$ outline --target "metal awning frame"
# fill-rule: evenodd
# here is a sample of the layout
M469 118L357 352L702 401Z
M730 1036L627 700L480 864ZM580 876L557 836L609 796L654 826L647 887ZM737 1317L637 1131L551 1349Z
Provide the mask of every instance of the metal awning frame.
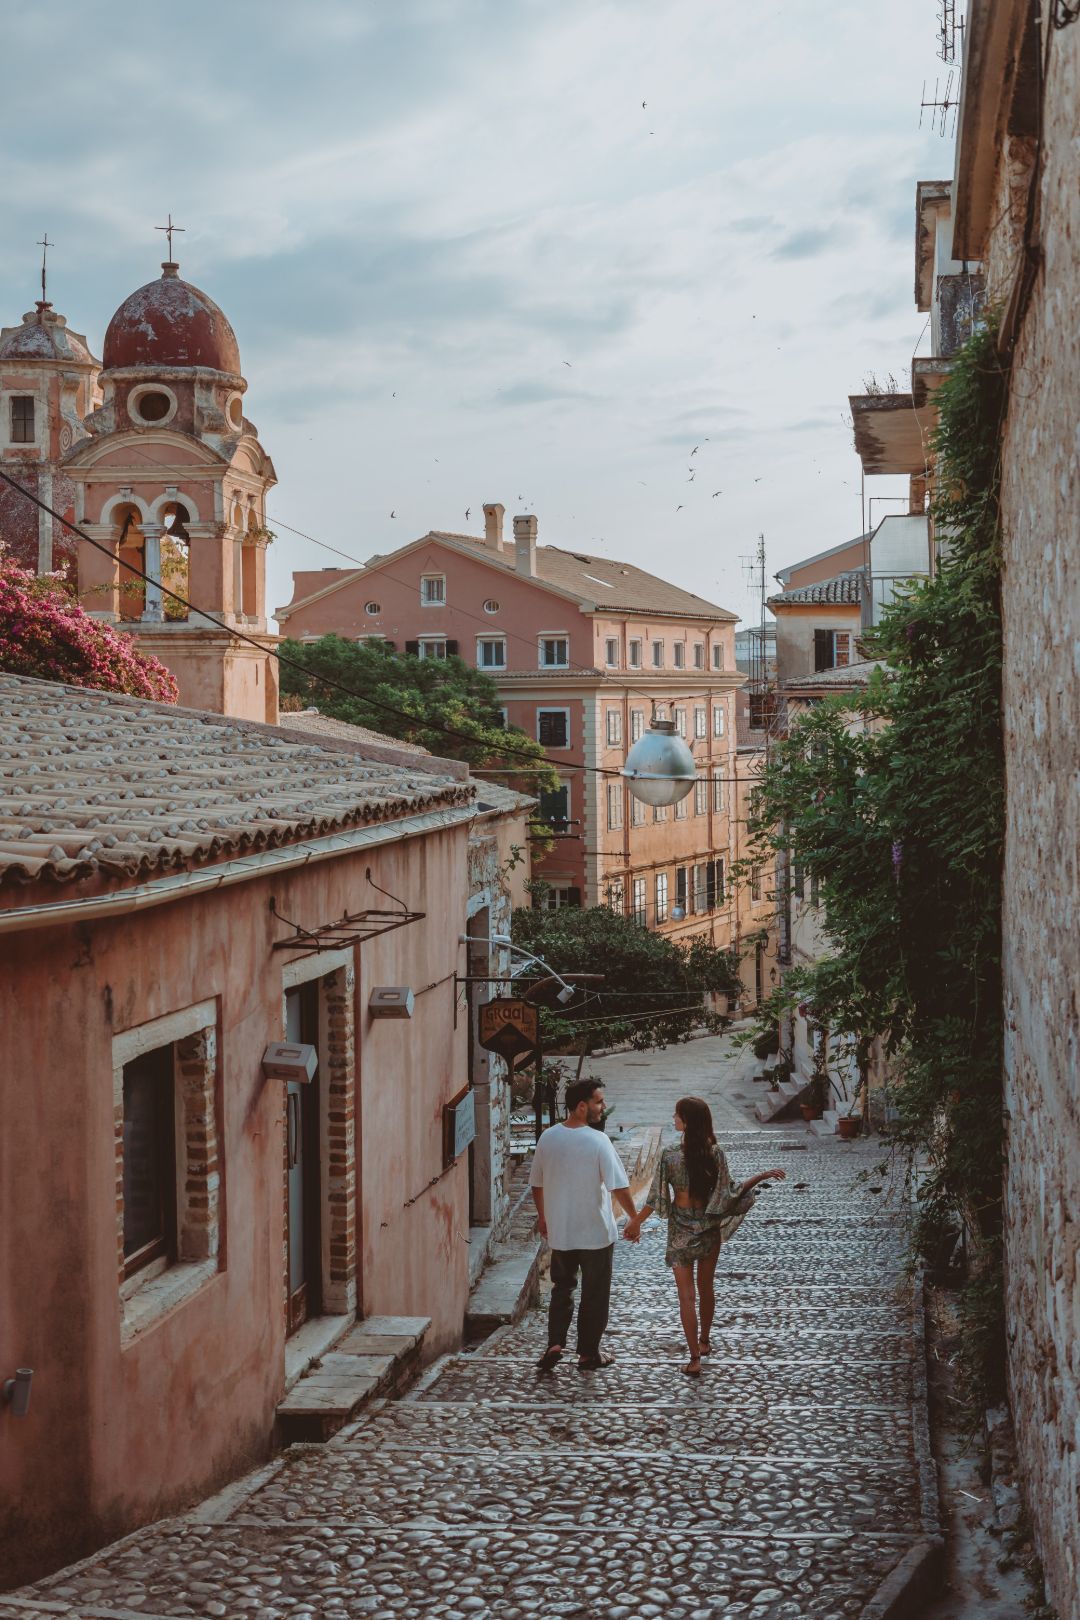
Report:
M372 909L344 915L339 921L308 929L285 916L276 908L276 901L271 897L270 910L274 917L294 930L292 937L273 942L272 951L289 950L303 956L334 948L347 948L374 937L378 937L425 918L423 911Z

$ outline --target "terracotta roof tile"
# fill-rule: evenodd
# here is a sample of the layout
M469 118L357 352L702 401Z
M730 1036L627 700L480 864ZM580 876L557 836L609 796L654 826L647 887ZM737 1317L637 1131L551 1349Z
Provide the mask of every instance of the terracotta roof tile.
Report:
M475 785L450 776L356 757L272 727L249 725L219 715L0 673L0 884L83 879L133 880L327 834L367 822L396 818L434 807L473 803Z
M774 610L787 604L860 604L864 593L864 578L860 572L850 572L803 587L788 591L769 599L769 604Z

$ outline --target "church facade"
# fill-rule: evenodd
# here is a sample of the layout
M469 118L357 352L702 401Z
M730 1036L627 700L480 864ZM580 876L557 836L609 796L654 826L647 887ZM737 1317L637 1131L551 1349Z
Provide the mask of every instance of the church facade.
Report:
M18 326L0 330L0 466L41 503L38 507L5 485L0 505L0 536L25 566L66 572L87 612L130 633L140 649L161 659L177 678L182 705L275 724L278 714L278 686L265 600L266 494L276 481L273 465L244 411L245 381L235 334L226 316L205 293L182 279L172 258L162 264L162 275L128 295L108 323L100 362L43 298ZM85 538L75 537L64 521L77 525Z

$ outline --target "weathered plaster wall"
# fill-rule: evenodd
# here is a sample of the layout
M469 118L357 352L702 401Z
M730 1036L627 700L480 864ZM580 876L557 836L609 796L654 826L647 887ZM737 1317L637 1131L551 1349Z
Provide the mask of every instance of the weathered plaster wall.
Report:
M1061 1616L1080 1614L1080 949L1080 446L1080 189L1077 185L1076 132L1080 106L1080 31L1080 25L1052 33L1048 55L1040 235L1045 258L1016 350L1003 467L1005 715L1008 810L1004 888L1004 952L1008 1131L1006 1263L1011 1390L1030 1503L1051 1598ZM1023 217L1015 206L1002 210L989 265L989 283L999 294L1006 282ZM1017 187L1003 164L1001 198Z
M860 605L818 604L782 604L782 598L775 598L777 676L779 684L814 673L814 632L817 628L850 631L854 637L861 632L861 609ZM852 645L852 658L859 656Z
M355 990L360 1311L428 1315L432 1354L458 1342L467 1296L467 1162L443 1172L443 1105L467 1079L466 1027L453 1019L453 981L467 907L465 825L108 922L4 937L0 1009L6 1052L0 1084L0 1370L27 1364L35 1371L30 1414L18 1423L6 1417L0 1455L0 1588L79 1556L91 1547L198 1498L266 1456L284 1383L285 1287L282 1255L284 1084L261 1076L265 1044L283 1037L283 969L290 956L271 948L287 932L268 910L272 893L281 912L311 928L371 904L365 873L427 917L359 948ZM218 1008L221 1266L197 1291L128 1342L122 1341L118 1282L112 1041L122 1031L216 997ZM370 1019L370 989L380 984L430 985L409 1021Z

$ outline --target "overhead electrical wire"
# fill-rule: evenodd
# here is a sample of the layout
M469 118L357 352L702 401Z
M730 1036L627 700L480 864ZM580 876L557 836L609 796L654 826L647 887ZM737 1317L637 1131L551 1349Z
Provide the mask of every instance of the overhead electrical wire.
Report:
M125 562L123 566L127 572L149 584L217 628L273 657L278 663L381 712L428 731L476 746L480 740L444 724L420 721L417 716L391 706L326 675L314 675L302 662L283 653L237 627L228 624L207 610L198 607L183 595L132 564ZM112 548L92 537L0 469L0 479L89 545L114 561L116 556ZM588 765L569 760L555 759L543 752L539 758L559 770L572 770L625 781L621 771L614 768ZM509 745L488 744L492 752L510 759L520 759L522 772L538 768L537 756ZM702 780L738 782L739 777L709 777Z

